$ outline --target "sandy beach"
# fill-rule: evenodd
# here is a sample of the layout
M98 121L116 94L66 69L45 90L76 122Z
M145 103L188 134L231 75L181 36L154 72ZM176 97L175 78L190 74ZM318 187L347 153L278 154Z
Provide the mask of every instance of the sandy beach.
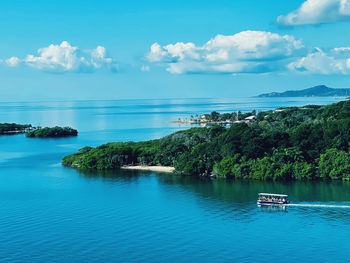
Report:
M175 169L174 167L162 166L123 166L120 168L124 169L135 170L144 170L160 172L172 173Z

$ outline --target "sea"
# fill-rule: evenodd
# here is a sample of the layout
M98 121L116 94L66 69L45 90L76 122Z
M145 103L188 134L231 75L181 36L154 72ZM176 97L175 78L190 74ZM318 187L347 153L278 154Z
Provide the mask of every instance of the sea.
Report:
M50 139L26 138L23 134L0 137L0 262L270 262L349 262L350 214L350 184L346 182L292 182L228 181L191 178L147 171L126 171L82 172L61 166L61 158L85 146L97 146L108 142L123 141L140 141L158 138L180 130L190 128L190 124L166 123L174 120L211 112L256 111L272 110L279 107L329 104L345 98L250 98L196 99L131 100L0 102L0 122L31 124L35 126L70 126L79 130L78 137ZM256 201L258 192L268 192L288 194L291 202L302 205L283 208L257 208Z

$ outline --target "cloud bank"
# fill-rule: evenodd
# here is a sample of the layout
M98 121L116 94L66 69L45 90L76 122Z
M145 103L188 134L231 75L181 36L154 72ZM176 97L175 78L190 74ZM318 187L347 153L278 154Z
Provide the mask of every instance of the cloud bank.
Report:
M155 43L151 46L150 51L146 56L149 62L165 64L168 71L175 74L192 73L262 73L275 71L279 70L287 65L290 58L295 56L304 52L304 47L300 40L296 40L293 36L286 35L282 36L274 33L262 31L244 31L230 36L218 35L210 40L202 46L197 46L193 43L184 43L180 42L163 46Z
M99 46L92 50L82 50L75 46L71 46L67 41L63 41L60 45L56 45L52 44L47 47L39 48L36 55L30 54L23 59L16 57L12 57L2 62L9 66L16 67L22 64L39 70L56 73L73 72L93 72L98 69L105 68L115 71L118 66L112 58L107 57L106 50L103 46Z
M350 75L350 47L340 47L326 50L316 47L305 47L301 40L296 40L293 36L287 35L279 35L274 33L261 31L244 31L231 36L218 35L206 43L202 46L197 46L193 43L184 43L180 42L163 46L155 43L151 46L150 51L146 56L149 62L155 63L161 66L165 66L167 71L173 74L189 74L193 73L202 74L253 74L273 72L292 72L300 74L305 74L328 75L334 74L339 75Z
M282 15L277 18L277 23L282 25L289 26L308 25L312 25L326 23L330 23L340 21L350 20L350 0L307 0L296 10L286 15Z
M345 75L350 75L350 47L343 47L339 48L334 48L327 51L324 51L317 47L313 52L310 52L307 56L300 58L294 62L290 63L288 66L291 70L303 73L309 74L332 75L330 74Z

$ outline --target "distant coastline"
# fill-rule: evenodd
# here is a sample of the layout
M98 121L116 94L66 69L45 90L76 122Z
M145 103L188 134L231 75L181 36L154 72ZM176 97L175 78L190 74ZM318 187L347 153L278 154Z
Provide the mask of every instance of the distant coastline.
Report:
M13 135L25 133L26 137L31 138L54 138L63 137L76 136L78 135L78 131L70 127L61 127L57 126L53 127L44 127L46 128L38 127L34 127L30 124L5 123L0 123L0 135Z
M239 111L230 113L222 113L222 114L215 111L214 111L209 114L195 115L196 116L191 115L189 119L183 119L179 118L178 120L174 121L166 121L166 123L192 124L203 125L203 126L210 125L231 125L237 123L245 123L249 124L254 122L256 118L256 111L254 110L251 112L243 113Z
M350 95L350 89L346 88L341 89L335 88L331 88L324 85L320 85L309 88L300 90L290 90L283 92L273 92L269 93L261 94L255 97L263 98L276 97L338 97L349 97Z
M25 124L7 123L0 123L0 135L13 135L17 134L26 133L34 130L36 128L31 126L33 125L28 124Z

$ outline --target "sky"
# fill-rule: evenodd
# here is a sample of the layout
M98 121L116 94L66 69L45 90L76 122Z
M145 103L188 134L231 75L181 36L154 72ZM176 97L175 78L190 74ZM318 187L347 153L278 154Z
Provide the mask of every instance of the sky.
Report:
M306 88L322 84L337 88L350 88L350 0L219 0L213 1L201 0L171 1L147 0L49 0L2 0L0 4L0 101L71 100L196 98L214 98L247 97L267 92Z

